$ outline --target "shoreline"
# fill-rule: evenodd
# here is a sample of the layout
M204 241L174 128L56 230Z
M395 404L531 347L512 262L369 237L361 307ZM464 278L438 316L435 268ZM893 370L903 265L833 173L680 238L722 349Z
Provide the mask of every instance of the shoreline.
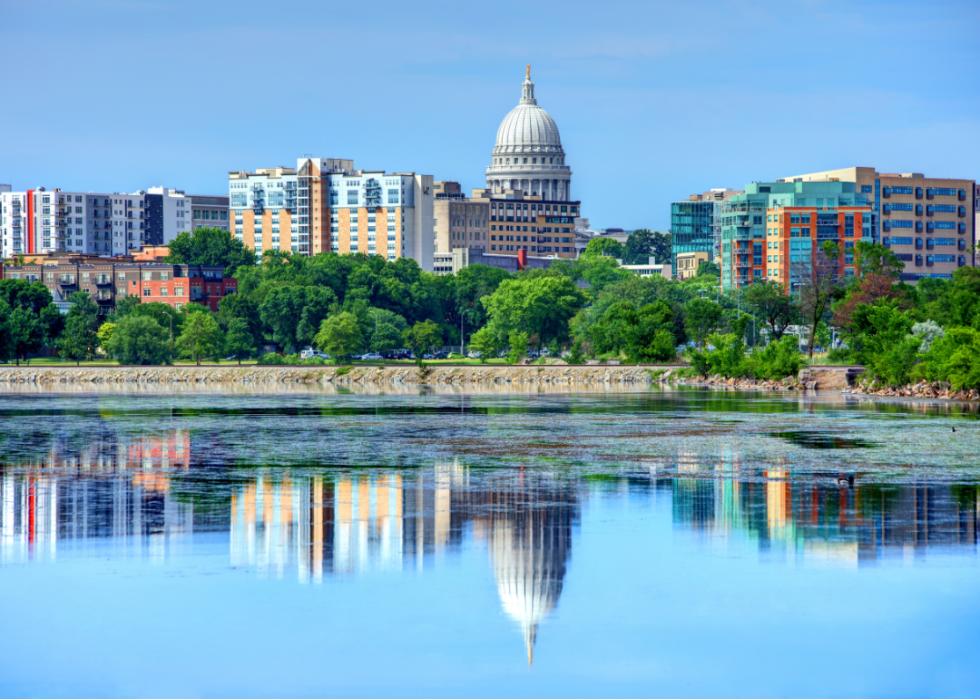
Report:
M699 387L716 390L833 393L870 398L905 397L957 402L979 402L980 394L976 391L953 391L935 384L922 384L894 389L870 390L855 381L857 367L824 367L803 369L798 376L777 381L727 378L719 376L677 378L678 365L430 365L421 370L415 365L324 366L193 365L189 366L17 367L0 367L0 388L67 389L76 391L97 388L118 388L155 387L159 389L217 391L223 388L244 389L295 387L368 388L379 390L390 388L441 387L487 389L519 392L530 389L634 389L655 386L676 386Z

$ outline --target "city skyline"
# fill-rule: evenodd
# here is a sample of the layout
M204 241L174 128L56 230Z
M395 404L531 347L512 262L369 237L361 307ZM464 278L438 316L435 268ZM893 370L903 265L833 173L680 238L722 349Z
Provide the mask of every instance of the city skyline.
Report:
M369 32L357 8L302 5L287 16L271 16L255 3L191 5L116 1L75 6L53 2L42 17L27 5L8 8L0 33L6 64L35 75L21 84L21 109L4 110L0 125L0 180L18 190L43 186L86 191L133 191L159 185L208 194L225 193L227 171L269 166L294 153L355 159L363 168L431 174L437 180L458 180L465 189L482 186L495 129L514 102L514 85L531 63L539 100L558 123L584 213L596 228L669 228L669 203L712 187L736 188L795 172L873 165L883 172L915 170L935 177L976 178L979 96L963 87L962 67L976 63L980 50L970 36L980 10L967 2L865 4L858 8L830 2L747 8L739 3L621 4L617 12L572 2L556 13L547 7L522 8L515 36L507 6L492 14L465 7L421 16L393 3L380 8ZM294 96L313 117L287 126L263 98L247 108L256 86ZM296 68L291 47L303 42L324 48L323 90ZM918 53L899 61L893 47L912 42ZM643 182L640 196L622 197L623 182ZM64 108L25 108L50 101L55 92ZM274 47L259 57L248 46ZM94 41L94 29L109 42Z

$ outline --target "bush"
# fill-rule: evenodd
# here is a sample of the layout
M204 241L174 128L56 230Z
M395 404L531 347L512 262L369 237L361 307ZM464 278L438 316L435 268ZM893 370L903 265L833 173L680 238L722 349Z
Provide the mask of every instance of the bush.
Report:
M804 356L799 352L796 337L784 336L780 341L771 343L762 349L757 349L751 353L747 359L749 373L757 379L779 380L791 376L796 376L806 364Z
M827 358L830 363L841 364L851 364L855 362L855 359L851 348L840 347L831 349L828 353Z
M975 389L980 387L980 332L970 327L953 327L948 329L944 336L938 337L932 342L930 349L923 357L923 363L915 368L915 378L949 381L954 390Z
M274 352L270 352L262 355L258 358L257 363L259 365L283 365L288 363L283 355Z
M709 374L711 367L709 359L709 353L693 348L689 348L685 353L685 357L689 362L693 371L699 376L705 376Z

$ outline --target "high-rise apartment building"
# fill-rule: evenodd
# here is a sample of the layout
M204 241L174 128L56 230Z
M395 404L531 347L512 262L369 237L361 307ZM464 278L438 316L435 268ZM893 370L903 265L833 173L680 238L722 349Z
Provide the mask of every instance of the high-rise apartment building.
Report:
M781 178L778 182L803 182L838 181L855 183L860 194L866 196L875 216L871 231L873 240L889 247L906 264L901 280L913 283L923 277L951 278L954 271L960 267L975 264L970 250L976 238L977 187L974 180L959 179L929 178L920 173L880 173L869 167L853 167Z
M192 215L195 199L217 200L221 197L189 197L180 190L158 187L130 194L120 193L71 192L59 189L39 189L13 192L0 190L0 255L9 256L62 252L108 255L122 255L138 250L145 245L165 245L182 232L194 230ZM227 209L225 205L225 225L227 229ZM220 205L209 208L220 210Z
M721 281L723 289L736 289L758 280L767 280L787 284L790 290L799 285L813 261L814 252L825 242L835 242L841 250L839 271L842 276L854 275L854 249L856 241L871 240L875 217L865 195L859 193L854 183L835 181L815 182L798 182L752 183L746 186L744 193L730 198L723 206L721 232Z
M423 270L431 271L433 262L433 176L410 173L386 174L382 171L355 171L352 160L321 158L299 158L296 168L279 167L229 173L229 197L235 237L260 254L268 250L290 251L310 255L326 252L378 254L389 260L410 256Z
M473 189L471 197L466 197L458 182L446 181L434 183L434 210L435 252L447 253L456 248L478 248L484 252L488 251L490 200L486 189Z
M707 253L709 260L719 258L721 247L721 215L724 203L734 196L743 192L724 188L716 188L702 193L691 195L688 200L671 203L671 242L672 246L671 259L672 275L676 278L679 274L677 259L678 254L697 253Z

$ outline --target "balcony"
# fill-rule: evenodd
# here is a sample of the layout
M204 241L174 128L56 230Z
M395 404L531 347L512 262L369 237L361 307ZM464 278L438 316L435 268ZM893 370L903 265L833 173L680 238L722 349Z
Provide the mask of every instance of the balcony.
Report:
M96 276L96 286L111 286L113 283L111 276L112 275L106 274Z
M58 282L60 286L76 286L76 279L74 275L61 275Z

